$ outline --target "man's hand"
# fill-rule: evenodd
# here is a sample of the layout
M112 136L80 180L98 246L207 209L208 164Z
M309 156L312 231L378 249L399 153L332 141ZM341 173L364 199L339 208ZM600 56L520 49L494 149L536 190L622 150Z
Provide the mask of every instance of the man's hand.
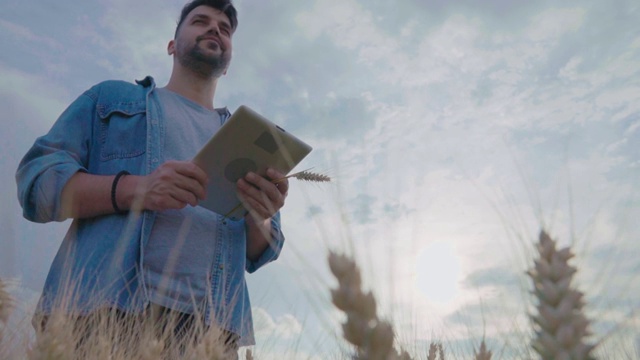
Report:
M258 175L250 171L244 178L239 179L237 183L238 195L241 201L252 217L254 221L267 220L277 213L284 205L288 190L288 181L282 173L270 168L266 174L268 179ZM275 183L270 180L284 179Z
M132 175L126 175L120 178L116 190L116 202L120 210L154 210L179 209L183 208L188 204L193 206L197 205L198 201L205 198L208 179L206 173L196 165L187 161L170 161L163 164L152 173L146 176ZM111 190L115 175L96 175L80 172L72 176L64 187L61 194L62 218L89 218L101 215L113 214L115 210L112 203Z
M271 242L271 234L272 228L270 219L283 207L288 191L288 181L283 174L273 169L268 169L266 174L268 179L251 172L237 182L238 195L245 208L250 212L245 217L247 228L247 248L246 252L248 260L256 261L261 255ZM275 183L270 180L284 179Z
M196 206L199 200L206 198L206 186L208 182L207 174L198 166L188 161L168 161L161 165L149 175L139 178L136 184L131 184L135 187L135 191L134 201L132 205L133 209L140 209L158 211L170 209L181 209L188 205ZM122 180L127 181L127 175Z

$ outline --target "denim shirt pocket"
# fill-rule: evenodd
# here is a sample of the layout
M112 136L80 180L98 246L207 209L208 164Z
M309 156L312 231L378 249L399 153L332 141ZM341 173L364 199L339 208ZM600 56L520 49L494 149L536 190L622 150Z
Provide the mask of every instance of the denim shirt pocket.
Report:
M131 158L139 156L145 153L147 144L146 101L104 104L97 104L97 112L100 119L98 137L100 144L100 161L107 161L116 159Z

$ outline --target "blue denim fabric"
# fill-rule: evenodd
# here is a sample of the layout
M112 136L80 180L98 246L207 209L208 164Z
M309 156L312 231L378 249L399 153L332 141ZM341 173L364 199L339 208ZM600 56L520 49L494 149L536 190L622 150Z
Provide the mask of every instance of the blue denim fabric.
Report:
M156 105L153 78L147 77L136 84L119 81L105 81L86 91L65 110L45 136L39 137L20 163L16 176L19 200L25 219L41 223L64 220L61 213L61 193L64 186L73 175L80 171L98 175L113 175L122 170L139 175L147 175L164 162L162 140L165 127L161 111ZM155 212L145 211L140 214L115 214L86 219L74 219L51 266L36 313L47 314L58 307L77 314L87 314L99 308L109 306L131 312L142 312L149 303L141 273L145 247L154 222ZM277 213L272 220L272 244L255 263L246 258L246 226L244 220L234 221L219 215L217 219L214 269L212 269L211 290L212 305L205 310L205 321L219 325L241 336L240 345L254 344L250 302L243 271L253 272L278 257L284 242L280 224L280 217ZM227 109L223 109L225 121L230 114Z

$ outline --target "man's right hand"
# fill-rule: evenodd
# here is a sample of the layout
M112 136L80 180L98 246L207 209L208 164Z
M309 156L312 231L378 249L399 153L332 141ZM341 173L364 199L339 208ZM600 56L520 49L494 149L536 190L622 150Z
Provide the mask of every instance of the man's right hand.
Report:
M198 201L206 197L206 187L208 180L206 173L196 165L188 161L168 161L147 176L127 175L120 178L116 189L116 200L119 210L147 210L160 211L170 209L181 209L188 205L196 206ZM95 175L82 172L78 172L71 177L63 189L61 197L62 214L64 218L89 218L101 215L113 214L115 210L111 201L111 188L115 175Z
M122 184L118 184L117 194L122 193L124 202L127 202L126 193L133 191L133 199L129 200L128 204L131 209L160 211L170 209L181 209L188 205L196 206L198 202L206 197L206 188L208 181L208 176L201 168L189 161L168 161L161 165L149 175L137 177L133 176L126 176L120 180Z

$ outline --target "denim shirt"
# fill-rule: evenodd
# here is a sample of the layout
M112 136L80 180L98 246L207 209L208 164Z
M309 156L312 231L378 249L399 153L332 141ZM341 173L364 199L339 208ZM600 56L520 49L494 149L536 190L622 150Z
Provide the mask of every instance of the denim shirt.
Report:
M47 134L37 139L20 163L16 176L19 200L25 219L41 223L64 220L61 211L61 192L68 180L79 171L97 175L113 175L124 169L134 175L148 175L163 162L164 119L157 105L154 81L150 76L134 84L121 81L107 81L96 85L84 93L63 112ZM144 250L154 223L155 211L143 211L142 213L114 214L84 219L74 219L51 266L36 313L47 314L58 309L82 316L102 307L112 307L131 312L142 312L149 302L142 274ZM254 343L251 309L244 271L252 272L278 257L284 242L279 213L272 218L272 243L255 262L246 258L246 225L244 220L234 221L218 215L215 228L216 250L210 285L211 304L205 310L204 318L207 324L215 323L241 336L240 345L249 345ZM229 111L223 108L223 120L229 117Z

